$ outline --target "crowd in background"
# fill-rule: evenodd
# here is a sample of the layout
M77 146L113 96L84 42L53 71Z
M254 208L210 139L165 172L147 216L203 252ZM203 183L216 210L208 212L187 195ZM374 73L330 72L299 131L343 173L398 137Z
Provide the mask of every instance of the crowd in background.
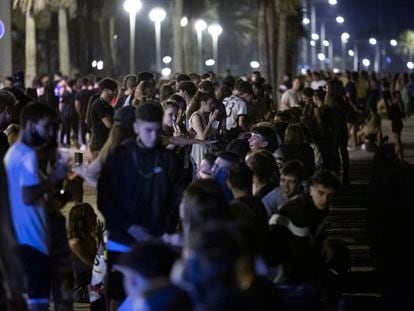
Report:
M122 80L90 76L69 78L59 75L38 77L30 87L25 87L23 72L6 79L0 93L1 186L2 240L9 251L2 254L1 276L6 285L3 294L12 310L25 309L26 304L34 310L46 310L52 301L55 310L71 310L73 302L90 303L92 310L319 310L323 304L336 304L340 293L338 279L350 266L346 248L341 242L327 239L325 228L331 197L338 188L349 187L349 151L359 148L369 151L389 145L396 159L403 161L402 129L414 108L414 76L406 74L385 75L363 72L312 72L296 77L285 76L281 85L274 88L256 71L245 77L234 77L229 71L220 79L211 72L202 75L180 73L169 79L158 79L150 72L126 75ZM82 201L84 184L96 189L97 208L104 218L102 223L92 206ZM391 119L392 137L383 137L381 123L382 118ZM73 204L66 221L60 210L68 204ZM76 150L74 158L70 158L70 149Z

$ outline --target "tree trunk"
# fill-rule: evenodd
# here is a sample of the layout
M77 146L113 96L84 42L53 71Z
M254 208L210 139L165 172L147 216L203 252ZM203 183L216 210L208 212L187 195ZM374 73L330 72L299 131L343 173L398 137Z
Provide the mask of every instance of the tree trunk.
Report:
M269 1L268 8L266 13L267 33L268 43L269 75L268 80L269 78L269 82L273 87L273 97L276 98L277 90L277 86L275 76L277 68L276 55L276 41L277 27L275 13L275 6L274 1Z
M183 55L183 33L182 28L180 22L183 15L183 0L175 0L171 2L171 10L173 13L172 23L173 31L173 72L184 72Z
M277 86L281 82L286 71L287 53L287 14L284 5L283 0L279 0L278 3L279 20L278 38L277 65L278 63L277 70L276 80Z
M183 42L183 56L184 72L188 73L193 72L198 72L198 60L197 43L195 39L195 34L192 27L189 25L194 25L194 19L189 19L188 25L184 28L182 32L183 34L182 38Z
M109 34L108 27L107 23L103 19L99 20L99 26L101 42L102 42L104 61L104 71L106 75L112 75L113 73L113 66L110 49L110 45L109 40L114 38L109 38Z
M59 44L59 69L62 74L70 76L71 72L70 61L69 36L67 18L67 13L66 8L59 8L58 13L58 20L59 38L58 36Z
M27 87L31 87L34 79L37 74L37 64L36 59L37 55L36 50L36 26L34 17L32 12L29 9L26 13L26 20L25 51L25 83Z
M271 75L271 70L269 62L269 55L270 49L269 51L268 25L266 17L267 17L268 4L268 0L262 0L259 5L258 20L258 39L259 61L260 65L263 69L262 70L264 77L269 80L269 83L271 83L270 79Z
M114 37L115 33L115 17L111 16L109 20L109 37L110 43L109 41L110 55L114 73L118 74L119 73L119 69L117 61L117 51L116 46L117 39L116 41Z

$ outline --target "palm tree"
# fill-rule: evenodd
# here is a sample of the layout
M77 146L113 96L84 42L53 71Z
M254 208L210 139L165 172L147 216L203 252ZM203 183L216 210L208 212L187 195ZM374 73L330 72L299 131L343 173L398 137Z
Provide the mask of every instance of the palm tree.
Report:
M184 1L182 0L175 0L171 2L172 19L173 39L173 66L174 72L184 72L183 48L182 41L183 31L181 25L181 18L183 17Z
M70 48L69 41L68 18L68 9L74 11L76 7L76 0L49 0L48 4L51 9L58 12L58 30L59 62L59 69L62 74L67 75L71 75L71 67Z
M21 11L25 16L25 81L26 85L30 85L33 81L37 74L37 64L36 60L37 54L36 47L36 24L34 14L44 10L47 4L47 0L14 0L13 4L13 8Z
M399 52L408 59L412 59L414 55L414 30L406 30L400 35L399 40Z
M275 84L275 39L275 30L276 26L275 21L275 17L274 0L262 0L259 2L258 13L258 19L257 34L258 40L259 62L261 65L264 77L266 78L271 85Z
M219 45L220 49L226 53L221 53L222 57L221 63L224 64L239 63L241 60L241 56L253 45L257 31L257 16L251 13L257 11L257 1L248 0L228 1L223 1L215 0L214 12L216 16L211 17L218 22L224 29Z
M277 82L278 84L282 81L283 77L286 72L288 68L288 51L292 50L292 46L296 45L299 38L293 34L292 29L297 28L297 19L293 18L299 14L300 10L300 4L298 0L276 0L276 9L278 13L278 23L279 21L278 37L277 76ZM293 57L291 54L289 58Z

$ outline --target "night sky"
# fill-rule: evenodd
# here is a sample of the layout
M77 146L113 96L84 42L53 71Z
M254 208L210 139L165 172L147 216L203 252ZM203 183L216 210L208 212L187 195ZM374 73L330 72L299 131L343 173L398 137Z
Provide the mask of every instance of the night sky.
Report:
M390 47L389 43L390 39L398 39L399 35L405 30L410 29L414 29L414 19L412 15L414 11L414 0L338 0L338 6L332 6L325 4L323 0L316 6L317 12L317 18L328 19L332 18L332 22L327 24L327 38L333 40L336 53L340 53L340 34L347 31L351 36L351 43L353 46L353 40L357 40L360 53L360 57L366 57L372 60L374 57L374 49L368 43L369 37L374 37L383 42L384 54L384 62L387 56L389 61L386 66L386 70L392 71L406 69L405 65L408 59L403 59L401 55L397 53L397 49ZM343 16L346 22L342 25L338 25L334 22L335 16ZM320 26L318 22L318 31Z

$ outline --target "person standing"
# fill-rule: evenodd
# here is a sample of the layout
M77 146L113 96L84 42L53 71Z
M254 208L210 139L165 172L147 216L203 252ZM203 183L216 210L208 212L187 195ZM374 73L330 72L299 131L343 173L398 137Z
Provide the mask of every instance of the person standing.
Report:
M301 91L300 92L301 86L301 82L299 78L295 78L292 83L292 88L286 91L283 95L281 99L281 110L288 110L289 108L296 107L300 107L300 104L302 100Z
M91 125L92 135L90 143L90 150L92 154L93 158L96 158L99 152L102 148L106 141L113 123L114 108L110 105L111 101L115 98L117 88L118 88L117 84L113 79L105 78L99 82L99 87L101 94L100 96L92 105L90 113L91 115Z
M75 109L78 115L79 121L79 133L76 133L76 138L80 138L81 145L86 145L86 135L87 131L86 116L87 108L89 100L92 95L92 91L88 89L89 81L86 77L81 80L81 84L80 89L76 91L75 100Z
M110 310L115 310L125 295L122 289L122 277L120 273L110 271L120 254L129 251L134 243L140 243L155 237L174 232L178 224L178 208L182 192L180 173L175 156L172 152L162 147L161 142L161 134L163 111L159 104L151 101L147 101L137 108L134 130L138 138L122 144L109 155L102 169L98 182L98 192L97 201L99 209L105 217L107 229L109 233L107 246L108 254L108 265L109 273L108 278L107 297L110 302Z
M66 163L58 160L49 174L42 173L42 160L39 156L40 153L55 151L57 129L56 125L57 117L55 110L49 106L37 103L31 103L22 110L21 119L22 132L18 141L9 148L4 161L8 178L10 204L12 223L15 231L25 275L25 283L26 291L29 297L29 304L32 310L48 310L51 282L50 229L47 214L45 196L53 192L57 184L65 178L67 173Z

